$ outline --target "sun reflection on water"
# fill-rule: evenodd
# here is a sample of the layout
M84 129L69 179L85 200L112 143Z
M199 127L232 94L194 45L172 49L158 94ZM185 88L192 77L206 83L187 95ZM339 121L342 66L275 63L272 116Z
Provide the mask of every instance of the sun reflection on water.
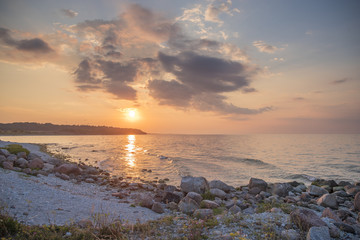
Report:
M125 148L127 152L126 154L126 158L125 158L129 167L134 168L136 166L135 149L135 143L136 139L135 135L128 135L127 137L128 143Z

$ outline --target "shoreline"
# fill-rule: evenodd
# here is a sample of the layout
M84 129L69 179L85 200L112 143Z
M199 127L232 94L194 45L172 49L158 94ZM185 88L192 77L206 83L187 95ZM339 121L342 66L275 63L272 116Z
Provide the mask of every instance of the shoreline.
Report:
M76 164L56 159L41 151L38 145L23 143L18 143L31 152L28 156L18 152L17 157L0 150L0 180L1 186L0 202L9 214L27 225L76 224L86 221L90 224L96 214L103 214L113 220L120 220L131 225L139 221L143 223L171 216L177 218L178 223L182 223L194 219L203 219L214 218L219 224L206 230L206 234L212 239L229 236L230 237L245 235L252 237L255 233L248 226L253 226L257 232L262 231L255 227L256 222L261 222L260 226L268 224L276 218L274 229L276 236L285 237L295 239L303 234L310 234L322 227L324 232L333 238L344 239L355 239L360 236L359 214L360 206L360 182L336 182L332 180L319 180L308 186L294 181L286 183L268 183L260 179L251 178L248 185L236 188L217 180L209 181L201 177L183 177L179 187L174 186L163 183L138 183L126 178L110 177L108 173L97 168L81 164ZM310 219L317 219L316 225L306 218L297 221L298 217L308 214ZM43 162L35 168L29 168L29 164L35 164L37 157ZM243 222L247 227L239 231L238 223ZM13 142L0 141L0 148ZM181 224L176 224L172 227L178 231ZM12 160L13 166L5 165ZM228 224L229 219L234 222Z

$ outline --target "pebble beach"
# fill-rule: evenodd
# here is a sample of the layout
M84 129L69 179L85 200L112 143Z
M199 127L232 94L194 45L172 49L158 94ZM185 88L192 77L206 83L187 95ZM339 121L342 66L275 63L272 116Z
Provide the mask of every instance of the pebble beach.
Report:
M0 206L11 216L23 224L34 225L94 225L97 217L104 216L110 221L119 221L129 226L138 223L157 221L161 223L162 219L172 219L171 224L160 224L159 230L165 233L161 236L147 236L147 239L192 239L189 235L191 227L198 226L201 230L199 235L210 239L360 239L360 183L358 178L353 181L339 181L327 179L315 179L310 186L296 181L281 183L270 183L258 178L251 178L246 186L231 186L219 180L188 176L182 178L178 185L169 185L163 182L138 182L133 179L114 176L99 168L79 163L73 163L62 160L40 151L40 147L34 144L18 143L30 153L20 152L12 155L5 147L16 143L0 141ZM130 239L142 239L134 233Z

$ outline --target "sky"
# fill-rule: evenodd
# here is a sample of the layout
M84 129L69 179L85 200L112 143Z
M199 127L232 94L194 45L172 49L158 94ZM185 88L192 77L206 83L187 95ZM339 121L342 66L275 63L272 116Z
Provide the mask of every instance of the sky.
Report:
M0 0L0 122L33 122L61 124L83 124L138 128L150 133L204 134L313 133L360 133L360 13L360 1L312 0L293 1L283 0L205 0L201 1L149 0L128 1L118 0Z

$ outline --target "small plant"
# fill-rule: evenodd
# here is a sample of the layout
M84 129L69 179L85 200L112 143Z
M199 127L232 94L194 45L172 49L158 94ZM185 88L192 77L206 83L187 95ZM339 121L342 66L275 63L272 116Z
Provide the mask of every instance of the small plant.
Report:
M204 200L215 200L215 195L214 195L209 191L207 191L201 195Z
M256 210L257 213L261 213L269 211L273 208L279 208L285 213L290 214L292 210L290 204L284 203L275 202L267 203L261 202L263 203L259 203Z
M217 208L213 209L213 214L215 215L219 215L223 213L224 212L224 208L222 207Z
M30 152L28 149L22 147L21 145L17 144L10 144L3 148L7 150L12 154L16 154L20 152L25 152L27 156Z

